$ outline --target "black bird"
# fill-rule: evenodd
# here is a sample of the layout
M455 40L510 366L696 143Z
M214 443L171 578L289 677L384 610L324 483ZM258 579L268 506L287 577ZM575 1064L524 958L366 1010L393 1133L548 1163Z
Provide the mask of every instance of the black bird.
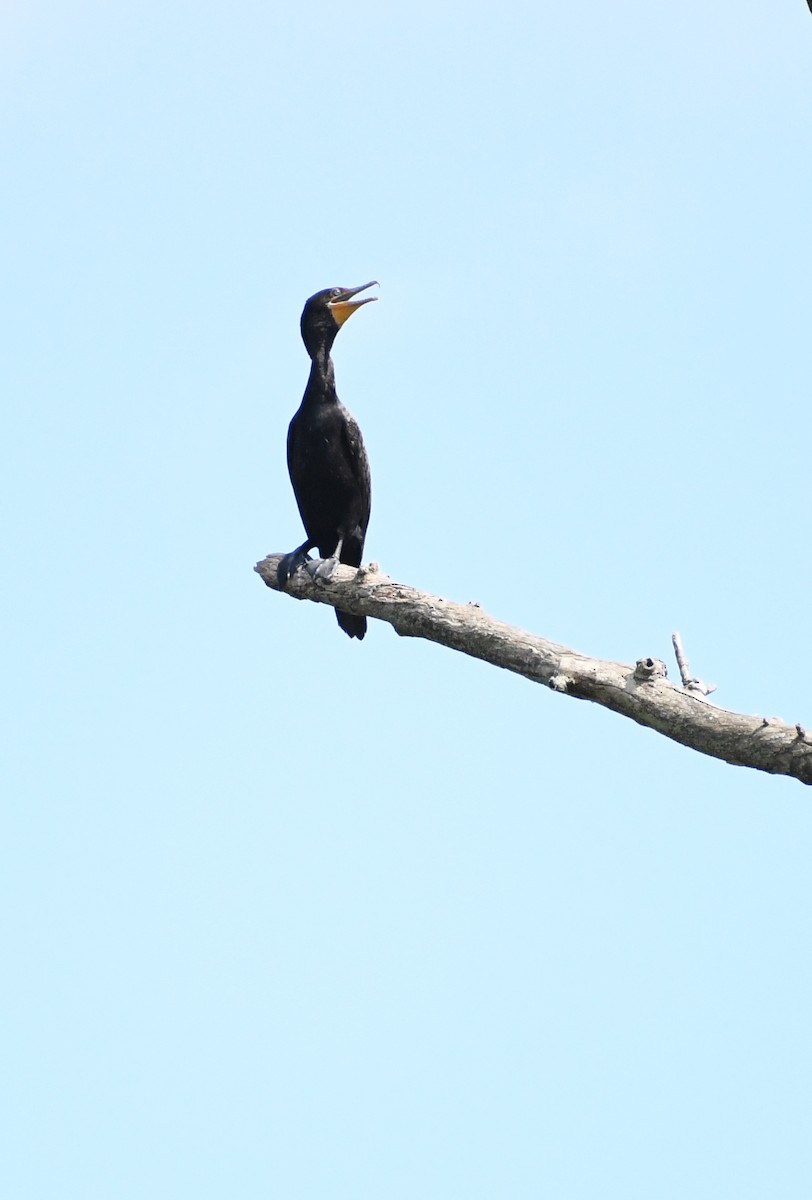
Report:
M353 298L375 284L376 280L360 287L325 289L308 298L301 316L301 335L313 365L300 407L290 423L287 442L288 470L308 540L280 560L277 573L280 586L285 586L289 577L304 564L314 577L329 578L338 562L356 567L360 567L371 504L371 480L368 460L359 425L337 397L331 349L340 327L356 309L377 297ZM367 627L366 618L335 610L338 623L350 637L364 638ZM322 560L319 564L308 560L309 551L317 547Z

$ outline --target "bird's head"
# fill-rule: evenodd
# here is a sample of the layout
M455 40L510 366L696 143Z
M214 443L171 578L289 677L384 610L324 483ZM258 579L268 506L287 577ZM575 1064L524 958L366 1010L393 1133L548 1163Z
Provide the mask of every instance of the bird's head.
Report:
M351 288L336 287L322 290L309 298L304 307L301 318L301 336L311 358L321 346L329 351L339 329L356 309L369 302L376 300L375 296L353 299L360 293L377 284L376 280L359 287Z

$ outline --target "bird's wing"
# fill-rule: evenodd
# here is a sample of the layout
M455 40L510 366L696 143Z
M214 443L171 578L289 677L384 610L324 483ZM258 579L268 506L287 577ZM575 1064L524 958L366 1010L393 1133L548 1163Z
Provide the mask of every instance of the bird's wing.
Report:
M363 523L364 529L369 519L371 490L371 474L367 455L359 425L349 412L345 410L346 418L342 427L342 439L347 460L357 484L360 494L364 498L365 516Z
M295 415L289 425L287 439L287 462L289 473L292 479L293 473L293 464L295 457L295 450L297 423Z

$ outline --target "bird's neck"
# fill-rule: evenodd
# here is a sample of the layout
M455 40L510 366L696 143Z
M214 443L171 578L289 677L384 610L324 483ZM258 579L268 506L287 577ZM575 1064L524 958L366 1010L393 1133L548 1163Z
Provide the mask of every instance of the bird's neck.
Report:
M305 396L323 401L336 398L334 366L329 351L326 347L319 347L312 357L311 369Z

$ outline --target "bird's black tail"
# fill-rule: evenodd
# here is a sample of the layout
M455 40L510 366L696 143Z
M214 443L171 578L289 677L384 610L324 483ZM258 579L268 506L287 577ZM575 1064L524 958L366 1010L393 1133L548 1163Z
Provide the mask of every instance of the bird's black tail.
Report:
M363 550L363 534L360 538L353 536L345 536L339 542L336 548L342 563L356 568L360 567ZM362 640L367 630L367 622L366 617L353 615L336 609L336 616L339 626L346 632L349 637Z
M335 611L337 620L340 627L352 638L364 639L367 629L367 622L366 617L353 615L337 609Z

